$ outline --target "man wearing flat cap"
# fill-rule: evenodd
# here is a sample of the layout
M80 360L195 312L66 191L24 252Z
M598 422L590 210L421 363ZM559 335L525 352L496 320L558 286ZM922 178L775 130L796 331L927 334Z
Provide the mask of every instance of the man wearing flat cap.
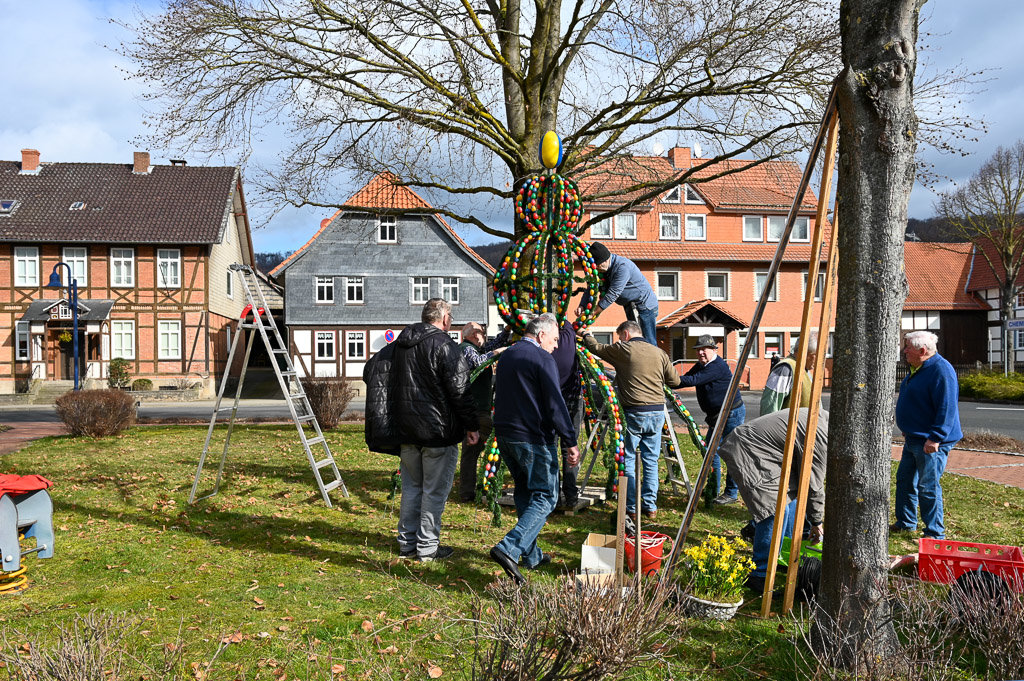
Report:
M601 297L596 303L585 293L576 316L580 316L588 304L595 305L597 315L614 303L619 303L624 309L627 320L638 322L641 329L643 338L652 344L657 344L656 327L658 304L657 298L650 284L636 265L627 258L610 253L607 247L599 242L591 242L590 251L597 269L602 273Z
M723 411L723 406L732 377L732 373L726 361L717 355L717 343L711 335L705 334L699 337L695 347L699 361L680 378L681 387L695 387L698 403L703 412L710 431L714 428ZM725 490L719 495L721 488L721 461L717 451L714 456L712 482L716 504L730 504L738 501L738 487L731 477L727 475ZM722 440L745 420L745 408L738 390L725 414L726 421L723 431Z

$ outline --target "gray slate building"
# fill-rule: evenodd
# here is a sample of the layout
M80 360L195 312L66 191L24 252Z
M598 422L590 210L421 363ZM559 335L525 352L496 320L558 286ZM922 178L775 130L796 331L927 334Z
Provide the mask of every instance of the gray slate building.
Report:
M344 376L360 385L363 367L369 357L397 337L404 327L420 320L421 307L431 297L442 297L452 303L454 323L450 332L457 341L462 324L472 321L488 324L487 294L494 270L455 234L454 230L412 189L395 184L394 176L382 173L345 202L360 209L342 209L321 223L318 233L269 274L284 286L285 318L293 362L299 376ZM386 215L389 210L423 210L422 214Z

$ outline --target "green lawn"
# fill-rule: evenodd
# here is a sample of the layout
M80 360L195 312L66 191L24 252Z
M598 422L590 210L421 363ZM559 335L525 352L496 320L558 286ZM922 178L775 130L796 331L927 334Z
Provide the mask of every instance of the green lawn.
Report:
M444 542L456 548L454 559L430 565L399 560L395 540L398 502L387 499L396 458L366 452L360 424L347 424L327 435L352 496L345 499L335 492L335 509L324 507L293 429L285 426L237 426L220 495L189 507L187 499L205 434L205 427L166 426L134 428L121 437L102 439L47 438L3 459L5 472L38 473L54 480L56 555L52 560L24 559L32 585L24 593L0 598L0 617L10 645L45 645L59 626L91 611L128 613L138 620L127 641L139 664L157 665L171 651L180 652L183 665L200 664L189 673L202 673L224 637L234 637L209 669L210 678L331 678L358 678L361 673L389 668L393 678L426 678L430 663L448 671L466 666L468 646L463 629L451 623L468 613L475 593L488 600L486 588L501 572L486 555L515 519L506 513L505 528L493 528L489 511L452 502L446 510ZM790 623L768 622L742 615L730 624L697 623L689 637L677 642L671 678L687 678L686 670L715 669L716 678L790 677L793 670ZM944 480L950 537L1016 545L1024 542L1024 491L948 475ZM543 546L554 554L554 564L530 577L554 584L562 572L579 567L579 547L589 532L607 532L608 512L600 509L571 517L553 515L542 535ZM697 512L692 537L737 532L746 517L741 505ZM663 489L663 501L655 528L674 536L686 500ZM892 553L910 553L916 545L907 536L893 538ZM639 678L666 678L665 668L637 670ZM208 468L201 491L212 483L216 460ZM689 470L696 475L696 457L687 451Z

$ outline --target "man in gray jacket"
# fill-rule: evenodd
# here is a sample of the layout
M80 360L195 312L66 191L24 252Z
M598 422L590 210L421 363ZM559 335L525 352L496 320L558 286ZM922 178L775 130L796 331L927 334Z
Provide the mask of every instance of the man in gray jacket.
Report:
M717 452L726 463L744 501L752 515L754 524L753 557L756 566L747 585L754 591L763 590L776 507L789 414L788 409L760 417L736 428L720 446ZM812 527L810 541L817 544L823 536L824 490L828 436L829 413L823 410L819 413L810 480L807 516ZM800 408L793 462L788 482L788 502L783 521L783 536L792 536L797 494L801 468L804 462L808 408Z

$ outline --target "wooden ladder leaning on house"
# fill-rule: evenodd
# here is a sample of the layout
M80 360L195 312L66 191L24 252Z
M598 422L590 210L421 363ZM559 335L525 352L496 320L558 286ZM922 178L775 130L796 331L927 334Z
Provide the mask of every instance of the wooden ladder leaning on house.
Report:
M189 504L194 503L214 430L221 412L230 411L222 454L213 491L199 499L205 499L218 494L252 347L257 335L262 339L274 370L318 487L327 507L333 507L329 493L339 487L345 497L349 496L331 451L292 364L288 350L267 303L254 270L247 265L233 264L228 267L240 277L247 304L239 320L238 331L233 339L202 452L189 498ZM243 330L250 330L232 407L222 407L222 402L236 350L244 336ZM324 457L317 460L312 448L319 445L323 449ZM329 480L325 483L323 469L330 469ZM313 436L308 438L305 427L311 428ZM251 312L252 321L246 321Z

